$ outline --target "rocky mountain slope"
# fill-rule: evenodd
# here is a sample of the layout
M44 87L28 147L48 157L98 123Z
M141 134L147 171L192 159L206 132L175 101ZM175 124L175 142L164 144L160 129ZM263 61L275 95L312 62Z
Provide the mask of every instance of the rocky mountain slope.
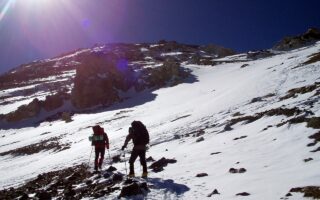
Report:
M148 89L153 90L158 88L176 85L183 82L186 78L190 78L190 74L187 69L181 66L182 63L211 63L213 58L221 57L234 54L232 50L213 45L204 46L188 45L181 44L174 42L161 41L157 44L116 44L98 45L91 49L84 49L73 52L51 59L36 61L32 63L21 66L5 74L0 77L0 86L1 90L0 105L12 107L7 113L3 113L0 117L4 123L18 122L43 115L42 119L51 118L58 113L69 112L73 113L99 106L106 107L126 99L128 94L133 91L138 92ZM62 108L68 101L71 105L67 108ZM14 106L14 102L19 106Z
M6 83L2 82L1 101L2 122L0 132L0 175L0 199L119 199L202 199L206 198L223 199L319 199L320 195L319 151L320 107L319 97L320 91L320 42L306 43L302 47L288 50L266 50L226 56L215 55L216 51L210 51L206 48L162 41L158 44L118 45L110 52L106 50L112 46L99 46L92 49L82 50L57 58L31 64L42 69L40 63L60 63L67 70L44 78L36 73L24 78L20 83L10 75L3 76L1 80L7 79ZM149 170L149 178L145 180L140 179L126 180L126 173L130 149L123 153L120 149L124 141L128 128L133 120L140 120L145 123L150 133L150 148L147 153ZM111 141L110 158L107 152L102 172L97 174L92 172L91 146L88 137L92 132L91 127L97 124L103 126L107 132ZM19 70L36 70L26 65L9 72L20 74ZM136 51L116 51L120 48L136 48ZM163 51L171 46L180 46L178 50ZM141 170L137 160L134 168L138 175ZM131 52L131 57L127 56L116 57L123 52ZM27 116L10 121L17 111L17 116ZM98 95L98 99L92 100L92 95ZM60 96L63 100L55 100L56 96Z

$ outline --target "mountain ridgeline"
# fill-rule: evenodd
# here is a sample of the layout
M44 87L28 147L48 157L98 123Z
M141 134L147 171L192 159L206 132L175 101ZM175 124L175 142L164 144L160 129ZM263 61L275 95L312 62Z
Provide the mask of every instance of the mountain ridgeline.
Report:
M13 88L18 88L0 97L1 105L5 105L13 102L12 98L17 95L23 96L27 99L33 99L29 104L21 105L17 110L4 114L0 115L0 118L8 122L15 122L31 118L36 117L43 111L51 113L45 116L53 115L64 112L74 112L99 106L106 107L123 100L120 93L125 93L131 89L138 92L148 89L154 89L176 85L183 82L190 76L190 72L181 66L181 63L200 64L214 64L213 59L235 54L233 50L213 45L202 46L181 44L173 41L170 42L162 40L155 44L116 44L96 45L92 48L88 49L82 49L50 59L36 61L31 63L22 65L8 72L0 77L0 86L1 90L9 90ZM67 108L61 108L68 102L72 104Z

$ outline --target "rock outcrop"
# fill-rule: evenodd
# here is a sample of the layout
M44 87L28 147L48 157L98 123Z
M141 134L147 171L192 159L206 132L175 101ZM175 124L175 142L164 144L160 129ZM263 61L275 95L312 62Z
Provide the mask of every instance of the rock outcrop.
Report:
M36 117L40 114L41 110L43 109L48 112L59 108L63 105L64 101L69 99L69 95L65 93L61 92L56 93L58 94L47 96L45 100L44 101L40 101L40 100L36 98L31 102L29 104L20 106L17 110L9 113L2 116L3 119L6 119L7 122L16 122L31 118Z
M309 28L306 33L302 34L302 35L290 37L286 37L276 44L273 48L275 50L284 51L302 47L313 43L314 42L320 40L320 30L316 28Z
M100 105L108 106L115 102L120 100L117 90L125 91L129 89L133 82L133 72L126 64L124 59L123 62L125 63L119 63L120 58L116 54L110 53L106 55L102 53L92 53L84 58L81 63L81 64L77 69L76 76L74 82L74 87L71 94L71 99L74 106L81 109L84 108L88 108L93 106Z

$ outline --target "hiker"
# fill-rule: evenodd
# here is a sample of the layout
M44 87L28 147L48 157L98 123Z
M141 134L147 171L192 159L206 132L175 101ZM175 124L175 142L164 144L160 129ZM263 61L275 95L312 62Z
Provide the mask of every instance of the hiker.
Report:
M95 152L94 169L96 170L101 169L105 153L105 148L109 149L109 140L107 134L105 133L103 128L98 125L92 127L93 131L92 142L92 146L95 146ZM99 157L100 154L100 159Z
M146 146L149 142L149 134L145 126L142 122L138 121L132 121L131 126L128 131L129 131L129 133L126 138L124 145L123 144L122 149L123 151L126 147L129 141L132 139L134 146L132 150L131 155L129 160L130 168L129 177L133 177L135 176L134 169L134 163L137 157L139 156L140 158L140 162L143 168L142 178L143 177L147 177L148 173L147 171L146 156L146 152L147 148Z

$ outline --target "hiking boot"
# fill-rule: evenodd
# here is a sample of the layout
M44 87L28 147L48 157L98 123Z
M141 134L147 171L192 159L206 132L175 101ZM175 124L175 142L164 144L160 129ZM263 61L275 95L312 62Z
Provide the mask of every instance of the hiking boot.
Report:
M127 176L133 178L134 176L135 178L135 176L134 172L132 175L131 173Z
M148 176L148 172L143 172L141 176L143 178L147 178Z

